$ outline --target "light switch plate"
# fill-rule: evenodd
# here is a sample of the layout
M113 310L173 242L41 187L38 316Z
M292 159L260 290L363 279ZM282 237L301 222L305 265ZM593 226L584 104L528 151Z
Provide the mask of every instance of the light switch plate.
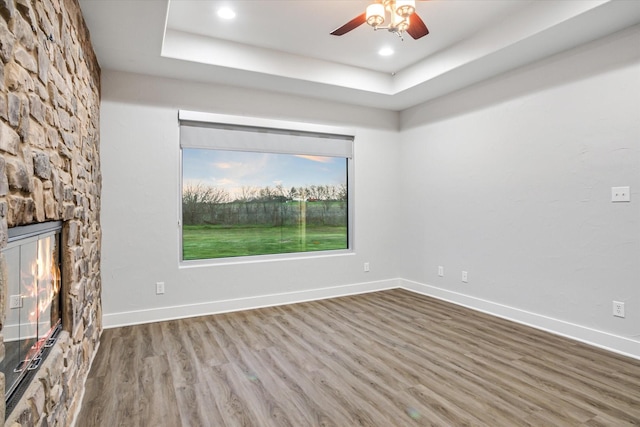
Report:
M614 202L630 202L630 188L629 186L625 186L623 187L612 187L611 201Z

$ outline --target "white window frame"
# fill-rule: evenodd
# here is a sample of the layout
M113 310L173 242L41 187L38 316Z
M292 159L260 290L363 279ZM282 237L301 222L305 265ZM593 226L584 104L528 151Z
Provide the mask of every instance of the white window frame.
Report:
M179 150L180 155L179 164L178 216L179 220L178 229L179 263L180 268L186 268L203 266L263 262L351 255L355 254L354 225L355 212L354 157L356 132L347 128L301 122L286 121L253 117L229 115L183 110L178 110L178 118L181 134L183 125L189 125L200 124L204 127L211 126L221 128L227 127L238 128L242 127L278 130L293 134L297 133L332 137L350 141L351 147L343 150L344 157L347 158L347 189L348 193L347 204L347 234L348 244L346 249L259 255L253 255L225 258L215 258L196 260L183 260L182 219L183 164L182 159L183 148L199 148L224 150L226 148L213 146L203 146L197 143L190 144L183 146L182 137ZM296 150L294 154L308 154L302 150ZM258 149L249 149L246 151L261 151Z

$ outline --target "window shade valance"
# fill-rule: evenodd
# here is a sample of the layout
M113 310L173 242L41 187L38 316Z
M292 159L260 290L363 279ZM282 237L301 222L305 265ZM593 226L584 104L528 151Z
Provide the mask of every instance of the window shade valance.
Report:
M212 123L180 119L180 143L182 148L192 148L243 151L251 151L332 157L353 158L353 136L276 128L257 127L234 124Z

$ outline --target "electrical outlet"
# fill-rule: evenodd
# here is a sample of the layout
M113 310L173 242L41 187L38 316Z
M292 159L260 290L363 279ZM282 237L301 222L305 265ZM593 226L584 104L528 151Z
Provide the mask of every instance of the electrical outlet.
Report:
M164 294L165 292L165 283L163 282L157 282L156 285L156 294L159 295Z
M615 317L619 317L623 318L625 317L625 313L624 302L613 301L613 314Z
M22 296L20 295L11 295L10 297L9 304L9 308L12 309L22 308L23 305L22 300Z
M468 283L468 272L466 271L462 271L462 278L461 276L462 282L467 283Z
M443 277L444 275L444 267L442 266L438 266L438 276Z
M611 200L613 202L630 202L630 187L626 186L627 187L612 187L612 191Z
M370 266L369 262L365 262L364 265L364 272L369 272L370 270Z

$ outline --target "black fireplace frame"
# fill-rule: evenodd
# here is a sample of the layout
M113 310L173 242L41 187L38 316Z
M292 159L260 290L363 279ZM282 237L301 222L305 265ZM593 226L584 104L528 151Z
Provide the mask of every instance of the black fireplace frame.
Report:
M62 268L63 226L63 221L53 221L14 227L8 230L8 244L13 242L53 232L58 233L58 246L56 263L61 276L59 279L61 285L57 296L59 311L59 316L55 324L51 328L47 336L35 341L40 345L38 350L31 359L21 362L15 369L21 367L23 372L14 384L5 384L5 387L10 386L9 390L5 390L5 421L21 399L27 389L34 379L40 367L49 354L57 339L59 334L62 329L63 307L64 306Z

